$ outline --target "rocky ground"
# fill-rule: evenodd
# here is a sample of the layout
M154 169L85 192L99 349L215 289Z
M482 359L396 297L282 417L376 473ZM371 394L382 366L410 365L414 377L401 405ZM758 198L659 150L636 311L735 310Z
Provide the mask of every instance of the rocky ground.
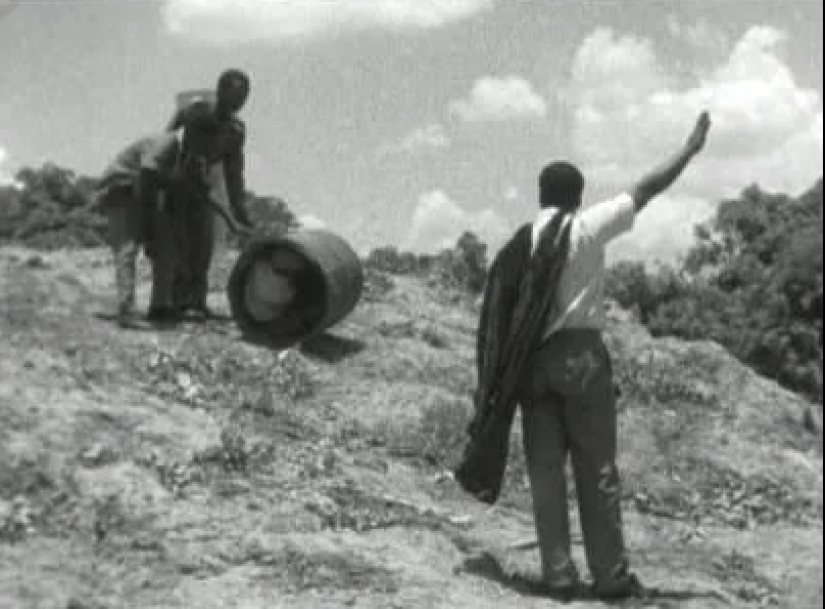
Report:
M471 306L449 300L417 281L371 274L365 298L350 318L326 337L280 354L240 341L231 324L187 325L174 331L128 332L97 316L112 309L112 270L106 250L49 252L0 247L0 609L306 608L552 608L554 602L534 596L526 581L538 573L538 559L518 435L504 498L492 510L464 496L446 474L462 446L474 376L472 364L475 315ZM617 312L609 333L621 394L621 449L628 537L637 571L661 593L646 606L698 608L767 606L803 609L822 607L822 438L809 404L745 369L715 344L656 340ZM214 273L219 288L233 257L225 253ZM602 604L580 598L570 607L597 608ZM221 292L214 293L215 307L227 309ZM577 559L584 565L578 534Z

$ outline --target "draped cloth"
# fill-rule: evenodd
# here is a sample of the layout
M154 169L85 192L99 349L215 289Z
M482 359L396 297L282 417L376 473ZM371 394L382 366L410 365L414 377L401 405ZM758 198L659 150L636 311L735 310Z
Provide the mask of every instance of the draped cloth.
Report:
M476 356L478 383L474 398L475 414L467 430L469 438L461 459L454 472L456 480L465 491L483 503L494 504L500 495L508 459L510 433L525 374L542 341L548 321L553 313L558 284L570 251L570 217L559 212L540 233L535 253L531 255L531 224L524 224L495 257L490 269L484 291L477 337Z

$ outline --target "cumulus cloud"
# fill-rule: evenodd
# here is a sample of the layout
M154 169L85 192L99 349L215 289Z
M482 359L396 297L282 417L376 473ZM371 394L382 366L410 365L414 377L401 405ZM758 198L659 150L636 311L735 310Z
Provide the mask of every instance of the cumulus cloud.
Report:
M493 7L494 0L282 0L274 1L252 0L168 0L163 8L163 17L167 28L170 32L206 43L216 44L237 42L298 40L370 30L421 30L439 27L465 19Z
M679 87L669 74L650 40L619 35L608 29L598 29L585 39L576 54L572 70L573 132L575 154L591 179L606 187L622 188L674 152L684 142L700 110L710 110L714 124L706 149L668 194L649 207L640 217L631 236L618 242L612 251L620 256L672 259L692 244L692 225L711 216L719 200L736 195L749 184L759 183L763 188L795 194L809 187L823 172L823 111L820 93L800 87L781 55L785 34L771 27L753 27L729 48L720 61L704 70L692 85ZM719 43L709 28L679 31L696 45Z
M695 241L693 227L711 218L716 207L714 200L684 195L671 195L665 194L636 218L633 231L613 242L608 250L608 263L623 259L656 259L666 262L674 262L680 258Z
M15 181L8 163L9 156L7 151L4 147L0 146L0 186L6 186L15 184Z
M472 231L487 245L490 251L496 251L511 233L508 223L490 208L477 212L471 212L462 208L440 189L422 195L413 214L411 229L403 249L416 252L436 252L442 249L453 247L463 231Z
M684 141L698 113L705 108L712 113L714 127L706 150L676 188L692 196L719 198L734 194L754 181L766 188L796 192L812 184L822 171L822 101L818 92L800 87L780 55L785 34L771 27L752 27L737 41L723 62L704 73L694 86L679 89L669 80L650 40L618 35L608 29L599 29L588 37L579 48L573 64L574 120L574 143L577 154L593 177L609 184L624 185L642 171L658 163Z
M502 77L483 77L476 82L467 97L455 101L450 104L450 112L466 122L497 121L543 117L547 115L547 105L544 99L536 92L531 83L517 76Z
M417 152L423 150L445 148L451 146L451 139L442 124L438 123L434 123L414 130L401 139L399 142L382 148L378 151L378 156L386 156L396 154Z
M684 42L696 50L717 53L725 53L728 43L728 38L723 29L705 19L701 19L688 23L679 20L673 15L669 15L667 22L668 30L673 37Z

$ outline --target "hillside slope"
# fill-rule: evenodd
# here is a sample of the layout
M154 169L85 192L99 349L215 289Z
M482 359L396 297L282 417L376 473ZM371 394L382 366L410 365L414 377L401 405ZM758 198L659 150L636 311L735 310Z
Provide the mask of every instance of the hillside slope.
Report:
M465 497L444 474L461 449L474 377L472 362L475 318L471 310L439 297L414 280L371 275L365 300L333 334L297 350L279 354L239 341L231 325L187 326L172 332L125 332L94 314L112 308L112 268L105 250L38 252L0 247L0 609L93 608L439 608L548 607L554 604L531 595L528 579L537 573L538 562L520 451L516 451L502 503L491 510ZM822 606L822 440L803 425L804 401L745 369L718 346L652 339L642 328L615 320L609 334L621 391L621 465L624 471L628 537L637 570L663 594L648 606L700 608L773 606L804 609ZM225 255L215 273L216 286L225 278L232 257ZM603 605L583 598L570 606L588 608ZM216 307L225 307L221 293L214 293Z

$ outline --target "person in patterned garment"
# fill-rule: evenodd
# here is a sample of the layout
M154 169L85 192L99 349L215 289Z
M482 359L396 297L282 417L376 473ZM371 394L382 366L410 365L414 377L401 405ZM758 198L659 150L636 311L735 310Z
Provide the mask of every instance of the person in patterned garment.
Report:
M136 263L142 245L152 262L152 284L151 303L146 317L149 322L175 322L178 318L174 304L173 286L177 265L172 212L168 195L171 187L180 149L178 140L174 134L162 133L141 138L123 149L106 168L96 188L95 199L107 218L109 231L108 240L114 254L117 298L116 320L123 328L142 329L150 327L135 313Z

